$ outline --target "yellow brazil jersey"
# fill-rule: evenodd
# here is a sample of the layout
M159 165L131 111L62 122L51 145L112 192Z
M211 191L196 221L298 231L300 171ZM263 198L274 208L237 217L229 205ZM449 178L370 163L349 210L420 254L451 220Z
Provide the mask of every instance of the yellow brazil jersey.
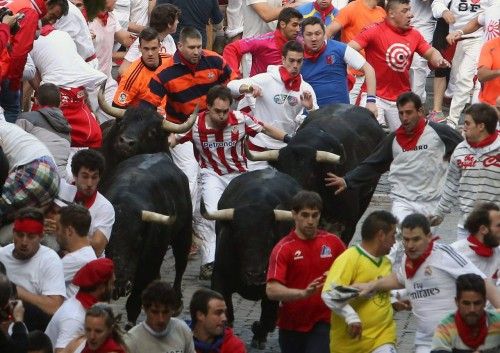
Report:
M362 340L351 338L347 332L347 325L344 318L332 312L330 339L330 353L367 353L384 344L396 344L396 327L393 318L393 310L391 305L389 292L380 292L370 298L359 298L353 299L349 303L359 316L362 326ZM328 274L323 291L330 289L331 282L341 285L350 285L354 283L365 283L390 274L392 269L391 263L386 256L376 259L367 253L359 246L355 246L348 249L335 260Z

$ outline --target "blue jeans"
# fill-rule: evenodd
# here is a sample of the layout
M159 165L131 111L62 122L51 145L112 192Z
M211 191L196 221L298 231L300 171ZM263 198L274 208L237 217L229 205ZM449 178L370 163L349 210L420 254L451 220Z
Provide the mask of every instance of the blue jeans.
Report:
M282 353L329 353L329 341L330 325L323 322L317 322L310 332L302 332L279 329L279 344Z
M4 110L4 115L7 122L15 123L21 111L20 94L20 90L13 91L9 89L10 80L4 79L1 84L0 93L0 105Z

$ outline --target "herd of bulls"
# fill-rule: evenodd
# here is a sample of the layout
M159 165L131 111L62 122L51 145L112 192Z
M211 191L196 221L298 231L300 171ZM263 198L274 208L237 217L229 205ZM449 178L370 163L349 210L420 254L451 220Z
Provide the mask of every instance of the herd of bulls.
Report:
M266 299L265 287L268 258L273 247L292 227L289 203L294 194L302 188L318 192L323 199L324 206L320 227L339 235L347 245L353 236L357 222L368 206L378 181L374 180L364 188L349 190L337 196L323 184L327 172L343 175L354 168L372 152L385 135L371 113L365 108L343 104L335 104L312 112L286 147L278 151L254 152L247 157L259 160L267 160L275 168L250 172L240 175L231 182L220 199L217 213L204 214L206 218L216 220L217 246L212 288L224 294L228 308L228 319L231 324L234 320L231 296L236 292L246 299L261 300L261 319L253 325L254 338L252 344L260 348L264 347L267 335L275 326L278 303ZM188 130L194 120L195 114L182 126L170 126L159 114L130 107L125 113L113 112L121 118L103 124L103 145L101 149L106 159L106 171L100 185L100 190L115 208L116 218L106 255L114 260L116 274L114 299L130 294L126 306L128 320L132 323L136 321L141 309L140 294L149 282L160 276L160 268L168 247L172 248L175 261L175 287L181 308L181 282L187 263L191 240L192 207L187 178L171 159L166 142L168 133ZM0 177L6 176L4 156L0 156Z

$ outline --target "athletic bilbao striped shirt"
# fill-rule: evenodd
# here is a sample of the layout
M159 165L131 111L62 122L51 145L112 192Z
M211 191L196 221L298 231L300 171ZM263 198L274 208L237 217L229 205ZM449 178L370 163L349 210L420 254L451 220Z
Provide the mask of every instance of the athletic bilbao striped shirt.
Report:
M446 180L443 191L437 210L438 215L450 213L453 206L457 204L463 217L467 216L472 210L474 206L477 202L493 202L500 205L500 138L498 135L496 140L491 144L482 148L472 148L466 140L458 144L451 157Z
M177 123L184 122L187 118L194 110L198 103L200 111L206 109L206 95L209 89L215 85L220 84L225 84L235 77L232 77L232 72L229 66L221 56L214 52L207 50L203 50L200 60L194 71L182 62L179 51L176 51L173 57L167 59L164 65L159 67L149 83L149 89L142 101L140 106L153 107L155 110L161 103L162 98L167 94L167 101L165 109L167 119Z
M180 136L179 143L183 143L187 141L192 141L194 145L194 154L201 168L208 168L214 170L217 174L222 175L234 172L242 173L247 171L246 160L242 142L246 135L254 136L263 130L262 123L250 116L238 111L229 112L227 124L223 129L213 129L206 126L206 112L200 113L191 130L186 134Z
M487 317L488 333L484 343L474 350L466 345L459 336L455 320L455 312L451 313L444 318L443 319L438 326L434 335L432 345L432 353L457 352L466 352L479 351L482 353L496 353L500 352L500 313L488 312L486 312Z

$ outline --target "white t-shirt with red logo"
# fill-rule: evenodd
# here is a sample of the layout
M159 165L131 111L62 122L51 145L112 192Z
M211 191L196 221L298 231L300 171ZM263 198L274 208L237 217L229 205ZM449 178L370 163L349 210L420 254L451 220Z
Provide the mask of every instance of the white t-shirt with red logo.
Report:
M493 5L489 7L483 12L478 16L478 22L483 28L484 34L484 38L483 36L485 42L495 38L500 37L500 2L498 2Z
M380 23L375 24L359 34L354 39L365 51L367 60L373 67L375 71L377 84L376 95L381 98L392 101L395 101L400 94L411 90L409 78L409 70L415 51L421 56L431 48L420 33L413 28L402 32L385 21Z
M246 157L243 152L243 146L242 142L246 135L254 136L262 131L263 127L259 121L252 117L239 111L230 111L226 127L222 129L213 129L208 127L206 123L206 112L200 113L191 130L179 139L180 144L192 140L194 147L194 154L199 163L201 168L208 168L214 170L218 175L222 175L234 172L247 172Z

